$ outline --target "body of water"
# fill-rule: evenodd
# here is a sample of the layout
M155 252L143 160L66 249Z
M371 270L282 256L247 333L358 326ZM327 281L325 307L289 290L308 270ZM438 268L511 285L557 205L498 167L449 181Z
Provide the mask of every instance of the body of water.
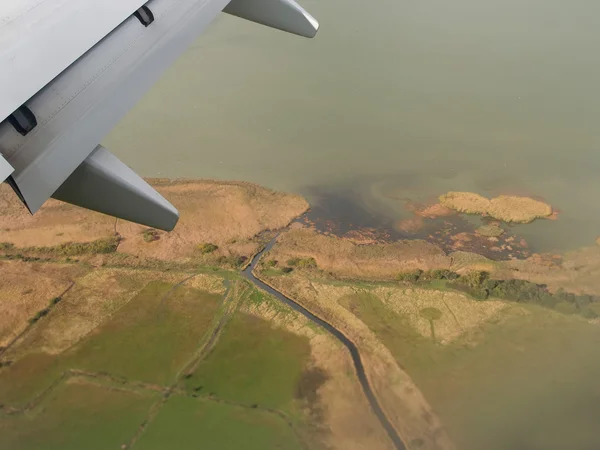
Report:
M269 187L303 193L314 203L342 198L351 208L354 200L359 213L367 212L394 221L407 216L402 199L427 200L449 190L468 190L490 195L513 193L540 196L562 212L558 221L538 221L519 230L535 248L560 250L591 244L600 233L600 203L595 200L600 188L600 136L597 123L600 116L600 60L597 56L600 3L590 0L477 1L303 0L302 4L322 23L316 39L303 39L222 14L103 143L143 176L223 178L253 181Z

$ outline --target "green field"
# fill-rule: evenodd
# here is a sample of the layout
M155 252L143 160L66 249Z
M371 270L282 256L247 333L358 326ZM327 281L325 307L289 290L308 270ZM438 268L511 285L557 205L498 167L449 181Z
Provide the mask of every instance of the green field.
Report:
M214 394L219 398L291 411L304 368L310 356L310 346L307 338L301 337L281 329L275 329L268 321L238 311L232 318L223 333L216 348L203 360L194 374L189 378L183 380L184 388L202 395Z
M182 286L177 287L163 282L152 282L142 288L134 298L72 348L58 355L27 350L37 348L28 340L11 354L21 356L0 369L0 449L117 449L129 444L141 425L150 421L134 445L136 449L195 448L302 449L291 423L302 431L303 411L297 405L307 406L306 386L316 379L306 368L311 353L308 339L274 327L269 322L238 310L232 314L212 350L189 378L183 377L183 369L198 352L216 323L223 317L222 296ZM291 311L258 291L245 291L243 300L255 304L267 302L280 317L290 317ZM174 394L163 404L161 400L166 388L177 383L185 388L189 395ZM53 314L38 323L36 327L52 328ZM83 371L89 375L78 376L73 370ZM274 408L285 412L280 414L267 408Z
M30 353L7 368L0 369L0 403L19 406L32 399L46 388L67 369L78 369L95 372L107 372L115 376L163 385L174 381L177 373L191 357L209 328L222 300L221 296L186 287L179 287L171 292L172 285L160 282L152 282L112 317L81 342L69 350L57 356L40 353ZM51 314L46 320L52 320Z
M77 382L64 384L53 390L40 406L26 414L6 417L0 416L0 448L14 450L94 450L117 449L129 441L145 417L152 403L156 401L158 394L119 391Z
M447 346L436 344L432 339L421 336L409 326L407 320L392 311L372 294L362 294L342 298L339 302L360 317L380 338L421 389L446 426L458 448L468 450L563 450L590 450L600 448L600 430L597 425L600 409L600 327L588 323L577 317L562 314L533 305L513 305L491 321Z
M237 449L254 450L271 450L279 449L294 450L302 448L292 430L283 419L274 414L256 409L243 408L182 396L172 396L133 448L140 450L161 450L165 449L190 450L202 449L221 450Z

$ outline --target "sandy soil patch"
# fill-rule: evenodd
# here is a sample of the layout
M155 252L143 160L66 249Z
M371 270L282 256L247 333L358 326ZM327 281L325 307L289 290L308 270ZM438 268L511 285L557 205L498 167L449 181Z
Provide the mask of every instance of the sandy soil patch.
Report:
M540 201L527 197L509 196L503 195L490 199L474 193L466 192L449 192L439 197L441 204L449 208L462 212L492 217L506 222L527 223L531 222L537 218L546 218L551 216L553 212L551 206Z
M18 261L0 261L0 346L5 346L23 331L29 324L29 319L42 309L47 307L52 299L58 296L69 287L71 281L81 274L86 272L86 269L70 265L55 265L26 263Z
M343 450L348 449L365 450L394 449L393 445L370 408L357 380L349 352L339 341L326 332L316 331L305 317L286 307L283 313L280 308L274 308L266 301L259 305L245 303L241 310L267 320L275 327L281 327L288 331L309 338L311 349L311 362L308 370L319 369L327 378L317 391L319 408L323 423L318 424L326 448Z
M355 288L348 286L336 286L315 282L294 276L272 277L267 279L275 287L334 325L348 336L357 346L362 355L367 375L382 407L389 419L399 431L404 442L422 442L420 449L454 449L453 445L445 433L433 411L410 377L400 368L389 351L369 328L353 314L338 303L338 298L358 292Z

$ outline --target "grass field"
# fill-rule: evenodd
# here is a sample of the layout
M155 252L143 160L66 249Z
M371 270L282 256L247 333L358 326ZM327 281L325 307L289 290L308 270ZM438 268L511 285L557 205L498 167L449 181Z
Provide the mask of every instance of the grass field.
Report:
M14 450L78 450L82 449L91 450L117 449L129 441L145 417L151 404L157 399L157 394L127 392L108 389L90 384L75 382L63 384L52 392L38 408L24 415L0 417L0 448Z
M182 370L196 352L221 313L222 296L186 286L175 287L172 283L153 281L144 287L121 279L132 289L141 289L136 296L70 349L58 354L42 353L39 338L25 339L23 348L11 352L12 364L5 355L0 376L0 449L93 449L118 448L129 443L142 423L147 420L151 405L159 401L161 389L178 381ZM199 448L298 449L302 448L288 421L300 426L303 412L297 405L307 406L301 390L306 384L306 368L310 355L309 339L275 327L270 322L238 310L233 315L211 351L192 377L181 382L196 398L175 395L166 402L135 444L134 448ZM93 385L68 371L74 370L103 374ZM244 300L257 305L268 300L260 291L254 291ZM35 326L52 329L53 313ZM274 408L286 411L289 420L263 408ZM141 390L137 382L149 383L157 392ZM274 302L274 311L284 316L290 312ZM201 398L210 394L218 399Z
M285 449L294 450L302 448L292 430L280 417L264 411L233 406L182 396L173 396L168 401L134 447L138 450L161 450L166 449L189 450L203 449L220 450L238 449L257 450Z
M68 369L79 369L97 372L106 372L116 376L153 383L164 384L175 381L175 375L185 364L199 345L202 338L208 329L220 304L222 296L182 286L172 291L172 284L153 281L112 317L77 345L62 354L54 356L43 353L31 353L0 371L0 403L19 406L32 399Z
M516 449L539 450L584 450L600 448L600 435L595 418L600 417L600 328L575 317L561 314L532 305L515 305L502 311L493 319L456 340L452 344L443 346L417 332L408 325L408 320L392 311L374 295L354 295L340 299L340 303L352 311L373 330L415 381L447 427L458 448L469 450L511 450Z
M292 410L294 400L303 371L310 355L310 348L308 339L281 329L274 328L269 322L254 316L238 311L228 324L216 347L199 366L197 371L189 378L182 381L186 389L205 395L212 393L218 397L248 404L257 404L261 406ZM261 293L254 293L250 301L257 301L256 295Z

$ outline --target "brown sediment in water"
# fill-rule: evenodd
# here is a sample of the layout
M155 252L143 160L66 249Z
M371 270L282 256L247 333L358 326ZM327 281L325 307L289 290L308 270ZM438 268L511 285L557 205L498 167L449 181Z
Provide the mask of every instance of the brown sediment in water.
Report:
M439 198L441 204L457 211L466 213L492 217L505 222L524 223L528 223L538 218L547 218L553 215L553 211L551 206L540 201L527 197L508 196L503 195L490 199L474 193L468 192L448 192Z
M488 224L480 227L476 229L476 233L482 236L491 237L496 238L504 234L504 230L496 224Z
M455 214L454 210L440 203L430 205L421 207L423 208L414 210L414 213L418 216L426 218L433 219L443 217L447 217Z
M414 216L416 217L401 220L395 223L394 228L399 231L406 233L413 234L418 232L422 230L425 226L425 222L424 218L419 216Z

